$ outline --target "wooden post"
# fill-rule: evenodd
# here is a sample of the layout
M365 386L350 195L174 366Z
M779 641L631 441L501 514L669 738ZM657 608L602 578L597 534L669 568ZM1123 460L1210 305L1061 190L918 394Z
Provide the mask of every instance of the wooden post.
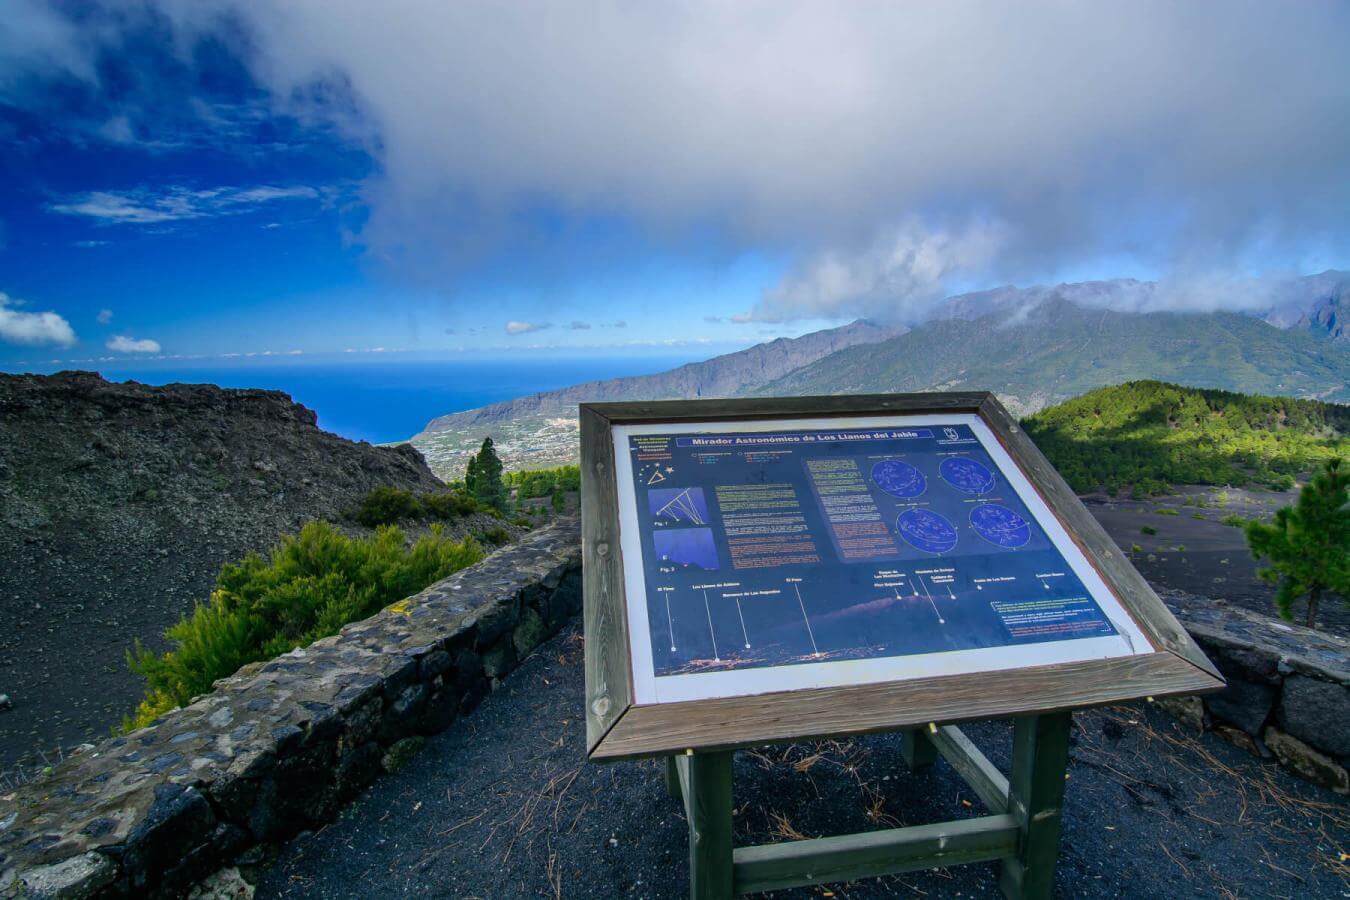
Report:
M901 735L901 746L902 754L910 770L916 772L931 766L937 756L937 749L924 730L920 728L903 731Z
M1009 782L1009 811L1019 822L1020 834L1017 856L1003 862L999 886L1010 900L1051 898L1062 817L1061 813L1068 757L1068 739L1071 726L1071 712L1016 717L1014 729L1012 770Z
M679 771L677 766L676 757L672 756L665 757L665 783L669 796L678 800L682 800Z
M728 900L732 897L733 857L732 832L732 751L692 754L678 759L686 774L686 804L689 822L690 895L693 900Z

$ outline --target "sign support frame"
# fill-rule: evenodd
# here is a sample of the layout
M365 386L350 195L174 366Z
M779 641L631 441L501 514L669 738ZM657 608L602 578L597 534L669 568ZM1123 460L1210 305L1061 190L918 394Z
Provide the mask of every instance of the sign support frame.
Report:
M990 812L986 816L861 833L734 848L732 838L732 750L667 757L667 785L673 797L683 802L689 830L690 896L696 900L721 900L743 894L844 881L961 864L995 861L1000 863L999 887L1010 900L1051 897L1060 831L1071 712L1017 717L1014 721L1012 779L1005 777L956 726L944 726L931 733L916 729L904 732L904 755L912 771L928 768L940 754L968 783Z
M988 391L758 399L593 403L580 405L587 757L596 762L664 756L667 790L684 801L690 830L691 897L706 898L988 860L1001 861L1000 886L1008 897L1049 897L1052 889L1072 710L1138 699L1212 692L1224 688L1222 676L994 395ZM989 429L1153 648L1149 653L1020 668L664 703L635 704L613 433L621 425L877 416L974 413ZM732 761L734 749L762 744L885 732L902 731L902 754L911 768L923 768L941 754L992 812L981 818L754 847L733 848L731 834ZM996 718L1014 719L1012 772L1006 778L955 725Z

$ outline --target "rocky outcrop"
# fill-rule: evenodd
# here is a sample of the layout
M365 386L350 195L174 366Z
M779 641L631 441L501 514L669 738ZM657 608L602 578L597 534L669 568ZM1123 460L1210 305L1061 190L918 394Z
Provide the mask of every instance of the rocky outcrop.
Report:
M87 748L43 778L0 800L0 898L177 895L223 866L248 858L254 849L331 820L342 802L416 751L424 735L440 731L470 710L540 642L580 610L580 525L574 516L539 531L337 635L268 662L251 665L216 683L213 692L137 731Z
M1196 728L1208 728L1258 756L1273 757L1296 774L1343 794L1350 793L1350 640L1275 620L1247 610L1173 590L1159 590L1162 597L1229 682L1224 691L1206 696L1161 701L1168 710Z
M386 484L424 492L442 488L416 450L355 443L319 429L315 414L280 392L178 384L161 387L111 383L92 373L68 372L50 376L0 376L0 622L0 693L9 694L14 708L0 711L0 774L31 752L68 748L106 731L134 704L141 687L126 667L124 655L134 637L157 645L161 632L208 595L221 564L268 547L312 518L338 520L372 487ZM56 651L79 646L79 655Z

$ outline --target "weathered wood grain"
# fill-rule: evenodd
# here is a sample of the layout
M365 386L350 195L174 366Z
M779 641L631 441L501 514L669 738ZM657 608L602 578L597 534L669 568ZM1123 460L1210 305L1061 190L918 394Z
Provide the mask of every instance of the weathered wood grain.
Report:
M927 732L923 729L909 729L901 734L901 752L908 768L915 773L931 766L937 757L937 750L933 743L929 740Z
M1222 677L1144 579L1046 458L997 399L991 395L982 404L980 414L1050 508L1060 519L1066 530L1109 587L1116 592L1123 606L1157 647L1176 654L1215 678Z
M734 850L734 886L738 894L857 879L921 869L1006 858L1016 851L1019 825L1013 816L1005 814L985 817L872 832L741 848Z
M732 809L732 754L728 752L688 754L677 759L683 778L689 829L690 893L692 900L724 900L731 896L733 880Z
M582 469L581 484L583 585L583 616L585 643L587 746L592 752L632 703L632 687L618 512L610 423L585 404L579 409Z
M936 413L977 413L984 401L991 396L988 392L928 393L732 399L712 399L597 403L583 405L616 424L635 424L649 422L711 421L822 417Z
M993 813L1003 813L1009 809L1009 781L980 750L958 727L948 725L940 727L937 733L930 736L930 740L943 757L963 778L984 804Z
M1018 717L1014 726L1012 771L1009 795L1009 812L1016 819L1021 832L1016 856L1005 860L1001 867L1000 886L1009 900L1049 900L1052 896L1062 817L1062 806L1068 757L1068 740L1071 727L1071 713L1063 712L1049 715Z
M823 688L740 697L632 707L591 755L594 760L605 760L666 754L688 748L726 749L762 743L900 730L934 722L949 724L1029 713L1075 709L1152 696L1201 693L1220 689L1224 684L1172 653L1158 653L1001 671L922 678L889 683Z
M583 404L580 408L588 743L590 757L598 760L750 745L759 742L833 736L1090 706L1147 696L1201 693L1223 687L1221 676L999 401L987 392L909 394ZM612 425L650 422L727 421L924 413L976 413L984 420L1159 652L1128 658L906 681L652 706L633 706L630 650L620 546Z

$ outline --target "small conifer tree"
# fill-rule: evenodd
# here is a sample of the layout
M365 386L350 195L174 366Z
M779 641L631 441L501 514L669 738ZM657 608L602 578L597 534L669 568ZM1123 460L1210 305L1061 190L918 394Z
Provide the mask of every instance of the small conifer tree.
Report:
M502 475L502 463L496 453L491 437L485 437L478 453L470 459L465 479L466 487L479 502L505 513L507 505L507 492Z
M1243 527L1249 547L1257 560L1269 560L1271 566L1257 571L1261 578L1277 587L1276 604L1282 617L1291 621L1293 605L1307 597L1306 624L1314 626L1321 598L1327 593L1339 594L1344 602L1350 603L1350 472L1340 459L1332 459L1301 491L1295 505L1278 510L1271 525L1254 520Z

